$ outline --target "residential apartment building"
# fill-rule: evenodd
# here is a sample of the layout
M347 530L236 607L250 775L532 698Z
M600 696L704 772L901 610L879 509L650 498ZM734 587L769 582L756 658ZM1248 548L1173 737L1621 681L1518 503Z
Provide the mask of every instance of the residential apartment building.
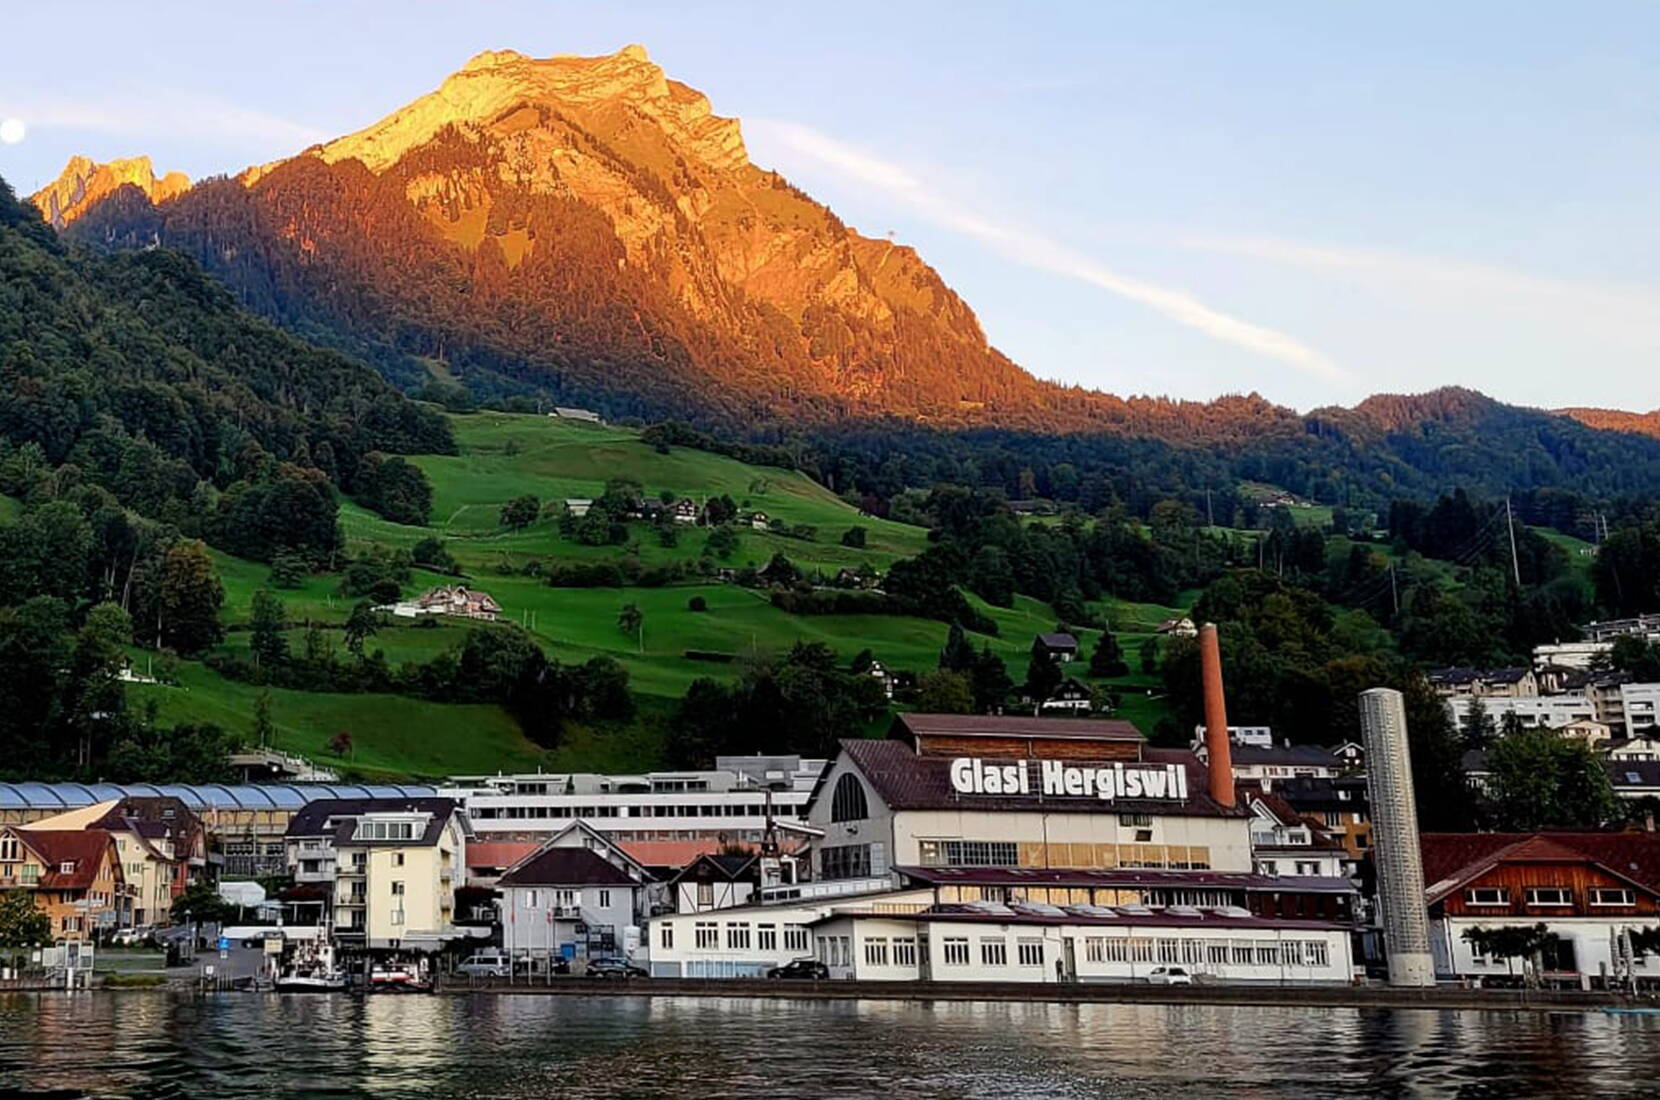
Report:
M131 797L103 802L45 818L25 826L29 831L56 830L100 831L114 839L124 881L118 896L116 924L125 927L159 924L169 921L173 902L206 866L206 840L200 820L175 797Z
M327 799L314 801L295 814L286 833L289 865L297 887L284 899L292 903L318 905L321 922L330 925L336 940L373 949L388 949L403 946L430 949L462 934L456 927L456 890L465 884L465 848L471 832L466 813L454 800L443 798L404 799Z
M439 792L464 804L478 836L483 839L542 841L577 820L619 841L664 841L707 840L756 843L762 838L769 817L788 824L797 824L825 761L791 756L737 757L718 757L715 769L653 772L631 775L532 773L454 778Z
M31 829L5 825L0 828L0 892L18 889L28 892L38 909L46 913L55 942L90 940L98 930L114 928L121 912L125 880L115 840L109 833L96 830Z
M1512 667L1493 669L1481 669L1466 667L1431 669L1426 675L1432 688L1443 697L1519 698L1538 695L1540 690L1538 679L1534 671L1525 667Z

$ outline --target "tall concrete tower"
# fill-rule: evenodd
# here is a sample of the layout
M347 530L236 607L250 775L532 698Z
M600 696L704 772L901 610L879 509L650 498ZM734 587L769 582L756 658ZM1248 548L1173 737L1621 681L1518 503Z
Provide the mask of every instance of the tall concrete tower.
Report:
M1367 759L1372 825L1372 841L1390 984L1400 986L1428 986L1434 984L1434 968L1430 950L1428 919L1403 696L1396 690L1379 688L1365 691L1358 698Z

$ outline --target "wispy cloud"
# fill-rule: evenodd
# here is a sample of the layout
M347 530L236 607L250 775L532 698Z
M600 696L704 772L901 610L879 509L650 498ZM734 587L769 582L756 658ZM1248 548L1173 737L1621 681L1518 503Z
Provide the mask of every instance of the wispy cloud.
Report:
M1215 310L1185 291L1130 277L1064 244L1003 219L977 212L939 192L902 166L807 127L773 120L746 121L746 128L762 131L794 152L812 158L850 178L883 191L911 205L929 220L982 242L1014 262L1085 282L1148 308L1208 336L1327 379L1347 379L1344 369L1314 348L1288 334Z
M7 94L0 88L0 99L8 114L22 118L35 130L59 128L130 137L140 140L160 137L179 138L224 146L246 147L255 144L275 151L296 151L328 137L321 129L210 97L163 94L111 95L88 99Z
M1587 337L1608 338L1645 346L1660 346L1660 288L1548 277L1504 267L1451 258L1360 247L1323 245L1270 237L1243 238L1190 238L1181 243L1192 249L1244 256L1336 276L1386 292L1392 298L1468 310L1499 311L1519 315L1531 325L1552 321L1573 326Z

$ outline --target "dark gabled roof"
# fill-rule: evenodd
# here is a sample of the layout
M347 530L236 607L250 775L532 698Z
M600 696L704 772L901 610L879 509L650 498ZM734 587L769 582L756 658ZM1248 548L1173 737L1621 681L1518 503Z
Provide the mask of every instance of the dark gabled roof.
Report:
M1432 902L1503 863L1591 863L1650 892L1660 892L1660 833L1615 833L1553 832L1549 833L1424 833L1420 843L1426 888Z
M1327 749L1313 745L1278 745L1267 747L1234 744L1230 748L1231 761L1235 765L1267 765L1312 766L1339 768L1342 762Z
M678 883L687 878L702 881L716 878L726 881L737 881L747 878L756 865L758 857L754 854L705 854L700 855L678 871L669 881Z
M951 758L918 754L902 741L842 740L842 750L885 805L894 810L969 809L989 811L1028 811L1175 814L1213 816L1243 816L1247 811L1241 806L1225 809L1205 794L1207 773L1188 750L1145 749L1141 763L1147 765L1176 764L1187 769L1189 797L1183 804L1170 800L1123 799L1107 800L1091 796L989 795L960 795L951 787L950 774ZM825 784L822 776L812 798L816 801ZM1071 725L1091 725L1087 722L1061 723Z
M547 847L522 861L501 876L497 886L563 887L576 886L632 886L638 884L627 873L595 853L583 847Z
M1040 632L1036 636L1036 640L1046 648L1057 649L1077 649L1079 644L1076 637L1069 633Z
M337 828L327 827L327 819L359 816L372 813L427 813L438 819L447 820L460 806L455 799L432 797L410 797L406 798L331 798L314 800L296 810L284 835L292 837L317 837L336 834Z
M894 732L903 732L911 735L964 737L1102 740L1143 742L1145 737L1131 722L1114 719L1082 719L1046 718L1012 715L970 715L915 713L898 713L894 723Z
M1336 777L1297 777L1274 780L1274 791L1300 813L1318 812L1330 810L1342 811L1367 810L1369 805L1367 779L1361 776L1340 776ZM1347 792L1351 797L1342 799L1339 792Z

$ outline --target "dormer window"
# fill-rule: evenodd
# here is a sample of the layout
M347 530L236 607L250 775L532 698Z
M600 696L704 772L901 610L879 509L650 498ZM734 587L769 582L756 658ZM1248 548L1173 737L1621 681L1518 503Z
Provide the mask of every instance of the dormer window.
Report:
M74 874L76 864L72 861L65 861L59 864L59 873L64 874Z

